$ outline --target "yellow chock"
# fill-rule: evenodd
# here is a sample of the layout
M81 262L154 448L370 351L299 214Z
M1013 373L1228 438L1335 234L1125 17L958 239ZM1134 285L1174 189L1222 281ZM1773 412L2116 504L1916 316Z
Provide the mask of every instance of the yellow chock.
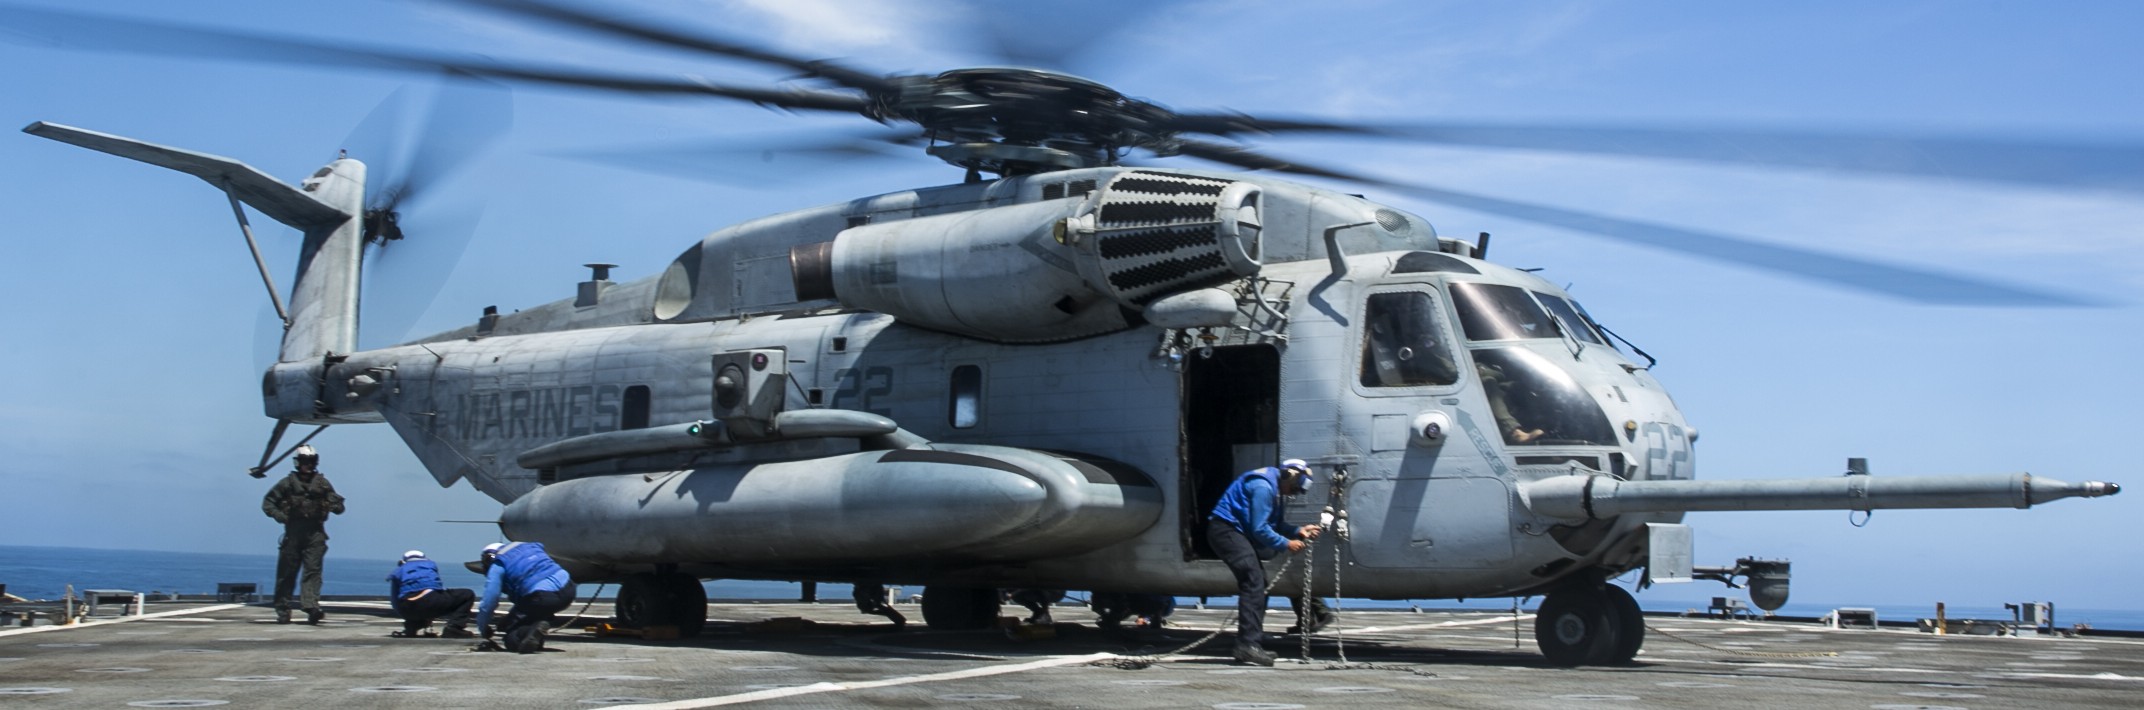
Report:
M1023 624L1015 624L1004 629L1008 637L1015 640L1027 641L1046 640L1057 638L1057 631L1054 624L1033 625Z
M801 617L779 617L745 624L746 631L757 633L797 633L809 631L816 627L817 623Z

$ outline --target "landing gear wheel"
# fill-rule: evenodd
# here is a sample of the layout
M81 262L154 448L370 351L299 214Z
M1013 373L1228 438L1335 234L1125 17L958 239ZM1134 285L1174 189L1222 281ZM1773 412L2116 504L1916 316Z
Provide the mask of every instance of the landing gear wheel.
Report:
M1548 595L1536 613L1535 634L1540 649L1552 665L1567 667L1610 663L1618 644L1616 616L1602 586L1587 585L1563 589Z
M989 628L995 624L1000 607L998 591L990 588L934 586L925 587L921 606L925 624L933 630L973 630Z
M669 593L671 604L671 622L676 625L681 637L694 637L700 634L706 622L708 613L706 592L699 578L679 572L661 576Z
M621 585L616 602L616 616L623 625L633 628L646 628L656 626L675 626L683 637L697 636L704 626L707 615L707 597L699 579L682 573L641 573L628 576Z
M1605 662L1609 665L1626 665L1631 663L1639 652L1645 639L1646 629L1643 613L1634 597L1628 591L1613 585L1605 585L1604 594L1611 611L1616 635L1616 643Z
M669 605L664 587L658 583L656 574L631 574L622 582L616 599L615 614L622 625L632 628L645 628L668 623L665 612Z

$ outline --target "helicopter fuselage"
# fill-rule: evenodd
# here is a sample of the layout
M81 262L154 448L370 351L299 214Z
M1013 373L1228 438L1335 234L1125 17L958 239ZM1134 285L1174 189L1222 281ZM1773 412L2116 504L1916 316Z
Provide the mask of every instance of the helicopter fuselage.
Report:
M541 540L594 579L668 567L712 577L847 579L1208 594L1232 590L1233 579L1198 538L1206 512L1234 475L1287 457L1308 458L1322 473L1313 489L1287 501L1291 523L1313 523L1327 504L1347 513L1350 529L1340 553L1349 595L1426 598L1510 595L1551 584L1569 572L1627 569L1643 561L1643 522L1674 522L1680 514L1660 513L1589 522L1535 516L1519 496L1527 481L1582 472L1638 480L1691 478L1693 433L1657 381L1611 347L1561 290L1530 274L1469 257L1466 245L1438 238L1421 219L1356 197L1261 180L1262 271L1235 286L1241 310L1215 326L1175 328L1129 324L1059 342L999 342L906 324L901 317L788 296L791 248L865 225L944 214L1062 203L1069 214L1131 170L1103 169L891 195L756 221L711 235L662 276L631 284L583 283L581 296L394 348L355 353L319 372L301 362L277 367L325 383L324 409L270 393L270 415L301 421L388 421L443 485L463 478L510 506L503 519L510 537ZM709 419L716 408L716 355L744 351L777 352L786 372L780 410L826 409L879 415L930 443L1069 453L1129 470L1070 517L1120 519L1095 531L1074 525L1032 545L995 550L988 542L1022 526L1021 510L991 511L997 491L964 491L958 475L915 474L862 487L871 467L815 480L794 462L828 461L869 448L857 437L800 437L689 448L533 470L518 465L522 453L558 441ZM1319 556L1321 592L1334 583L1331 551ZM1053 218L1026 227L1050 235Z

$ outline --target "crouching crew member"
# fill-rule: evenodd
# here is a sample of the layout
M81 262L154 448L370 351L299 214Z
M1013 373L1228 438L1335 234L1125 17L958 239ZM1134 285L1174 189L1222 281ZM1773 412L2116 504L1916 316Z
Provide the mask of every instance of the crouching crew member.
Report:
M467 588L445 589L438 566L418 550L411 550L404 553L395 571L387 578L391 586L391 606L404 621L404 629L396 635L402 637L415 637L435 620L444 618L446 625L441 635L447 638L469 638L475 635L466 628L471 620L475 594Z
M1281 496L1303 493L1311 482L1311 473L1306 461L1288 458L1279 468L1267 467L1245 472L1228 487L1209 515L1206 532L1209 543L1238 580L1237 641L1231 656L1240 662L1272 666L1276 657L1262 646L1264 616L1267 604L1267 578L1261 562L1284 552L1299 552L1322 531L1316 524L1290 529L1282 519Z
M540 542L492 543L483 549L482 562L487 579L477 615L478 632L488 641L496 631L504 635L504 647L524 654L543 650L544 638L554 622L553 615L567 608L576 600L576 589L569 574L546 554ZM514 606L496 629L491 622L502 592L512 600Z

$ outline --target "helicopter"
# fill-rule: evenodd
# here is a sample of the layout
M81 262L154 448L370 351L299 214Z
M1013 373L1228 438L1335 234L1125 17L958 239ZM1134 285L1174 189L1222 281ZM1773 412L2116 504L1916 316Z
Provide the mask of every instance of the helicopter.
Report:
M1857 511L1891 507L2014 506L2119 489L2036 478L1944 479L1845 477L1731 485L1693 480L1695 433L1636 352L1617 350L1614 337L1564 290L1535 275L1487 261L1487 241L1439 237L1428 221L1396 206L1274 177L1275 172L1358 180L1393 189L1405 187L1186 136L1243 132L1379 132L1316 121L1267 121L1234 114L1179 114L1088 80L1047 70L980 68L932 75L875 75L835 64L703 47L730 57L773 62L837 84L838 91L735 91L698 82L697 90L791 109L847 112L923 128L930 154L963 171L961 184L897 192L730 226L685 251L657 276L613 284L597 266L575 296L402 345L356 349L356 255L367 237L363 163L335 161L297 188L239 172L232 161L47 123L31 133L223 179L227 192L309 235L280 361L263 380L263 405L280 426L387 422L442 483L464 480L509 505L500 522L511 538L543 540L587 578L624 581L631 606L658 619L690 613L689 577L871 578L926 585L925 620L937 628L974 627L1008 585L1198 593L1227 589L1227 574L1188 536L1188 520L1236 473L1285 454L1312 460L1321 485L1291 504L1290 520L1314 520L1328 505L1351 530L1325 563L1343 565L1351 595L1398 598L1546 595L1541 645L1567 665L1627 661L1638 635L1626 599L1599 581L1643 566L1656 580L1675 579L1682 512L1815 506ZM1117 165L1119 149L1191 155L1262 173ZM663 34L550 4L517 7L601 31L655 39ZM562 79L492 64L432 61L427 66L516 81ZM1312 575L1320 594L1339 584L1340 566Z

